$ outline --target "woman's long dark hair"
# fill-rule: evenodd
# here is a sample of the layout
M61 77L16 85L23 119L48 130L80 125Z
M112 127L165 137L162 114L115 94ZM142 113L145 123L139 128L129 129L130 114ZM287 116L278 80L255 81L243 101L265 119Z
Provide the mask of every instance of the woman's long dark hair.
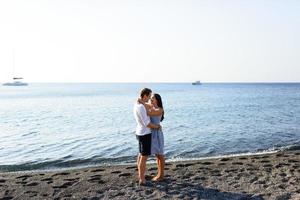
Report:
M162 109L163 109L163 105L161 96L159 94L155 93L154 96L157 101L157 106ZM161 121L163 121L164 117L164 110L161 117Z

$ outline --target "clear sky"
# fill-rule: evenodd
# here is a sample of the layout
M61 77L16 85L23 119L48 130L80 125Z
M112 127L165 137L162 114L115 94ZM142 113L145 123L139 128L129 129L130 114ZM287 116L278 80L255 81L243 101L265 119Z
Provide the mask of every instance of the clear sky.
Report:
M127 0L108 0L104 1L92 0L81 1L77 0L0 0L0 82L8 81L12 76L13 48L15 52L15 76L23 76L27 82L188 82L198 80L206 82L300 82L300 1L296 0L208 0L184 0L180 1L172 0Z

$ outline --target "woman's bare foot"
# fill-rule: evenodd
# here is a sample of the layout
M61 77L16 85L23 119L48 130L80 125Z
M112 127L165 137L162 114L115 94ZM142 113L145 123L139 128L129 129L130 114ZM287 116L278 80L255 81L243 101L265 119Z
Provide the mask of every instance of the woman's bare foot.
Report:
M154 181L158 182L163 181L163 177L158 176L154 176L156 177L152 178L152 181Z
M159 177L160 176L156 176L151 179L152 181L156 181Z

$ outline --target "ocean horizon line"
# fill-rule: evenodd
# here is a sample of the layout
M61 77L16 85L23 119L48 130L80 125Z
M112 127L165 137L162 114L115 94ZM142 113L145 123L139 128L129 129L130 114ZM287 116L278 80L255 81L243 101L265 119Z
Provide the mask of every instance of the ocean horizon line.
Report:
M193 83L193 81L189 82L186 81L182 82L181 81L177 82L146 82L148 81L142 82L96 82L90 81L92 82L85 81L80 82L82 81L75 82L71 81L69 82L28 82L26 83L33 84L189 84ZM201 84L300 84L300 81L275 81L277 82L269 81L262 81L252 82L248 81L242 82L244 81L239 81L235 82L235 81L230 82L222 81L206 81L202 82L201 80ZM2 84L6 82L0 82Z

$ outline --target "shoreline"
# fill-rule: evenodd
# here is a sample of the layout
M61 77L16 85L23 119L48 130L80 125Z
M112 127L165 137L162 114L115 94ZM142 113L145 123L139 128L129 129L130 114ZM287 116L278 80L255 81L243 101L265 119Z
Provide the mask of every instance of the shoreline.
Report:
M124 166L133 165L136 163L134 162L116 162L114 163L92 164L86 164L67 167L57 167L53 166L47 167L43 167L39 169L35 169L13 170L1 170L1 165L0 168L0 173L8 173L39 172L51 172L69 170L73 170L87 168L99 167L120 166ZM282 149L266 150L254 152L236 153L222 155L208 156L199 157L183 158L172 158L170 159L166 158L166 162L182 162L197 161L211 159L232 158L242 156L253 156L258 155L271 154L280 152L285 151L290 151L289 147L292 147L292 151L294 146L289 146ZM150 157L147 162L149 164L155 164L155 160L154 156L150 156ZM18 165L5 165L8 166L20 166ZM296 150L300 149L300 147L296 146Z
M156 175L156 167L154 163L150 164L148 162L146 177L148 181L148 186L138 186L136 166L132 164L103 166L88 166L80 168L45 171L46 170L36 171L0 172L0 199L80 199L84 198L89 199L155 199L159 198L164 199L230 199L300 199L300 150L286 150L274 152L251 155L230 156L215 158L208 158L180 161L167 161L165 168L165 181L157 183L150 181L152 176Z

